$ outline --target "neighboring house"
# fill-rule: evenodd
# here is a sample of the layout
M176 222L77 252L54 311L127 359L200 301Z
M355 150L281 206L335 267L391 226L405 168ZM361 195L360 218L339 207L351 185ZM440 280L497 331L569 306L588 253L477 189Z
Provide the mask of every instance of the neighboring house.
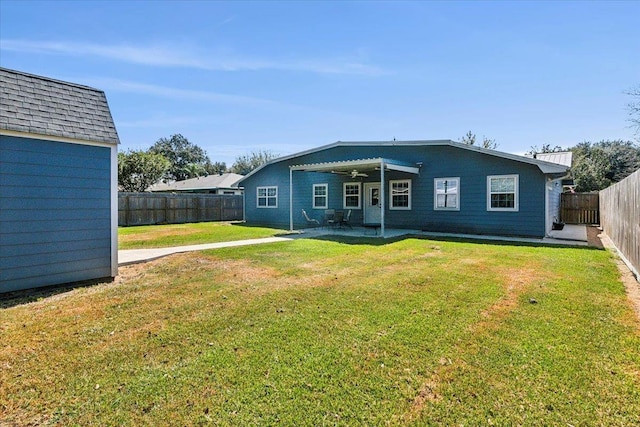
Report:
M314 219L322 219L324 209L351 210L351 224L379 224L383 236L385 227L426 230L440 232L543 237L551 230L554 217L558 215L556 200L561 192L560 180L567 174L567 166L468 145L448 140L431 141L338 142L271 161L249 174L239 182L245 192L245 219L247 223L293 229L307 227L307 222L301 212L303 208Z
M0 68L0 292L5 292L117 276L117 146L119 140L104 92L96 89L12 70Z
M169 183L159 183L152 186L147 190L154 192L178 192L201 193L213 194L242 195L242 190L238 188L237 183L244 176L233 173L224 173L189 179L181 181L176 181Z

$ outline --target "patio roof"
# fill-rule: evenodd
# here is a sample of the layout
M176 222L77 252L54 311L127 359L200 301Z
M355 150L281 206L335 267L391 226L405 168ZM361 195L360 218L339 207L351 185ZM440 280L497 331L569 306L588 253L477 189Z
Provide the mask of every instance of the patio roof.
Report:
M406 162L391 159L378 158L316 163L312 164L293 165L289 167L290 171L290 178L289 199L290 230L293 231L293 171L313 172L336 173L348 174L353 171L357 173L372 171L380 171L380 188L384 188L385 176L385 172L390 171L398 171L406 173L419 174L421 164L413 164ZM379 200L380 206L380 228L381 236L385 237L385 194L382 190Z
M419 174L420 169L419 165L409 163L390 159L378 158L371 158L369 159L363 159L343 161L315 163L313 164L293 165L289 167L293 171L326 172L348 172L354 169L361 171L367 171L380 170L383 164L386 171L390 170L416 174Z

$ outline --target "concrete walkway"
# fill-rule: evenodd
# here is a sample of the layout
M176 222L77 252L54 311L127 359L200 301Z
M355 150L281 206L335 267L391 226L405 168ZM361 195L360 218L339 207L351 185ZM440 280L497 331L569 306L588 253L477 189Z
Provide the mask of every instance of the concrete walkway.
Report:
M122 266L149 261L166 256L174 254L195 251L233 247L287 241L292 240L294 237L270 237L266 238L252 239L245 240L194 245L162 248L144 249L118 250L118 265Z
M369 231L361 227L354 227L353 229L343 230L309 229L298 231L284 237L273 237L235 241L164 248L121 250L118 251L119 266L123 266L150 261L155 259L174 254L195 251L279 242L290 241L299 238L314 238L322 236L332 236L373 237ZM542 239L496 236L427 232L418 230L394 229L388 229L385 234L385 238L399 237L405 235L423 236L427 237L454 238L494 241L516 242L538 244L571 245L584 246L588 245L586 227L582 225L566 225L564 230L552 232L550 236Z

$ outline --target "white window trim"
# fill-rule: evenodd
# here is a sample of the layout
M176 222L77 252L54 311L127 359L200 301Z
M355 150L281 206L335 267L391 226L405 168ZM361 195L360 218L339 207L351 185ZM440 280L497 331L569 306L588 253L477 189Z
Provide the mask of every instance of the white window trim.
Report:
M256 207L260 209L273 209L278 208L278 186L260 186L256 188ZM275 196L259 196L259 193L261 189L266 189L266 193L268 194L268 190L271 188L275 188ZM259 205L259 201L261 197L266 198L267 205L265 206L261 206ZM275 206L269 206L268 203L269 198L275 198Z
M519 212L519 174L512 174L510 175L495 175L487 176L487 211L500 212ZM495 208L491 207L491 180L494 178L513 178L515 182L514 183L514 208Z
M460 186L460 177L444 177L440 178L434 178L434 202L433 209L439 211L459 211L460 209L461 200L460 193L461 193ZM453 208L454 207L437 207L437 182L440 181L453 181L453 180L457 181L457 207Z
M312 203L313 209L328 209L328 200L329 196L328 191L328 185L327 183L323 183L321 184L313 184L312 191ZM325 189L325 195L323 196L317 196L320 197L324 197L325 201L325 205L316 205L316 194L315 192L317 187L324 187Z
M343 209L361 209L362 205L362 186L360 182L344 182L343 185ZM358 203L357 207L355 206L347 206L346 201L348 194L347 196L346 189L347 185L354 185L358 187ZM351 196L356 196L354 195L348 195Z
M389 202L389 210L412 210L412 179L403 179L401 180L389 180L389 195L390 193ZM394 206L393 201L393 183L403 183L408 182L407 192L408 190L408 206Z

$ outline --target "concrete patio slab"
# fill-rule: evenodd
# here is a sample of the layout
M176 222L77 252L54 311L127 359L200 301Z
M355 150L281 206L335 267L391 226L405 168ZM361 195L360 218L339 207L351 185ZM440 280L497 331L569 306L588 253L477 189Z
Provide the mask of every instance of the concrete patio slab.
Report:
M549 234L550 238L561 240L580 241L587 242L587 226L585 225L566 224L562 230L552 230Z

